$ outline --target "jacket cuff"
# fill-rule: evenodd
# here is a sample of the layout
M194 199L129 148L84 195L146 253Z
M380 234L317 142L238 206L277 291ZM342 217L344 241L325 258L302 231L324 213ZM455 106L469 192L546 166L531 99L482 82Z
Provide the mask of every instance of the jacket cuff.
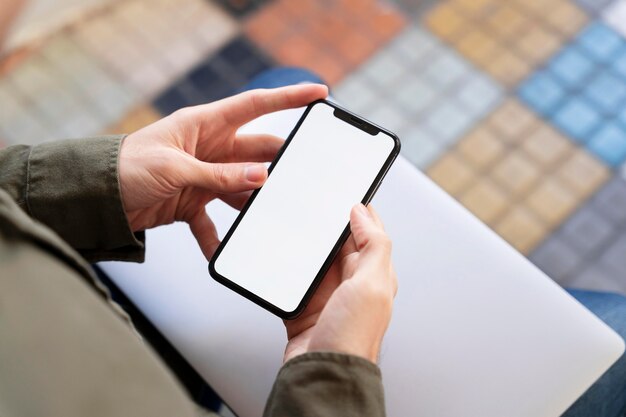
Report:
M311 352L296 357L285 364L280 370L264 412L264 417L274 417L295 415L305 417L329 417L333 416L352 417L378 417L385 416L384 394L380 369L368 360L356 356L330 352Z
M144 261L145 237L144 233L134 234L131 230L123 208L118 173L118 158L123 136L105 136L95 138L77 139L46 143L32 147L28 159L28 165L25 198L26 205L31 216L50 227L90 262L107 260Z

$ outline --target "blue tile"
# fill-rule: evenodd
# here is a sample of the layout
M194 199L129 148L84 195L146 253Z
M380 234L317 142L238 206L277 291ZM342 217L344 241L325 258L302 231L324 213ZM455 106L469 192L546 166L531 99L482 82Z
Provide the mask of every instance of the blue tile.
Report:
M626 83L621 79L606 71L599 74L591 80L585 90L585 93L589 99L597 104L607 113L612 113L616 111L619 105L623 102L626 97Z
M580 44L585 50L589 54L596 59L602 62L607 62L611 60L623 44L621 36L604 24L599 22L595 22L588 26L579 36L578 40Z
M626 130L626 107L625 107L621 109L619 114L618 115L618 120L623 124L623 128L625 128Z
M576 98L570 100L562 107L556 113L553 118L553 122L564 132L579 142L586 142L589 138L590 134L600 121L600 117L597 111L583 100Z
M182 92L177 89L170 89L164 93L154 100L153 104L158 110L162 115L167 115L179 109L188 105L188 100Z
M626 47L622 47L613 59L611 66L615 73L626 79Z
M587 145L588 149L608 164L615 167L619 165L626 160L626 134L622 128L615 124L611 123L604 126L593 136Z
M563 87L556 82L554 78L547 71L541 71L536 73L523 83L519 91L520 97L535 110L540 113L545 115L551 112L561 100L564 95Z
M595 66L592 61L579 51L578 48L568 47L551 60L549 66L550 70L554 73L563 84L570 88L578 86L586 79L593 70Z

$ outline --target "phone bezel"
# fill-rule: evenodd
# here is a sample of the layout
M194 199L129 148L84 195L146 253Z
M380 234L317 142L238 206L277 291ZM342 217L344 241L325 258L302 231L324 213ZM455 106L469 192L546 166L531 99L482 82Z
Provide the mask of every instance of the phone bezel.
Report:
M255 199L262 187L253 192L228 231L209 262L209 272L213 279L263 308L283 319L287 320L296 318L305 309L313 294L328 271L334 259L350 234L350 227L348 223L304 295L294 311L285 311L237 284L215 270L215 262L227 244L229 240ZM398 155L401 147L400 140L394 133L371 122L328 100L320 99L309 104L272 162L268 170L270 176L273 168L279 161L295 135L313 107L320 104L324 104L334 108L334 112L338 111L346 113L354 121L370 130L378 130L377 134L381 133L391 137L394 142L394 147L361 201L365 205L370 202L388 171ZM366 130L338 116L334 113L337 118L362 130Z

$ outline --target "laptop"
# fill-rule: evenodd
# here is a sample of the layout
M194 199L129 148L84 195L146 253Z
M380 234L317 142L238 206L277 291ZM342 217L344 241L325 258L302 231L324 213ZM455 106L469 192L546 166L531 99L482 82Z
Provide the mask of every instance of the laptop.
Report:
M388 414L433 417L558 417L622 355L625 342L523 256L400 156L381 186L372 204L378 209L394 245L393 257L400 283L392 321L384 341L380 361L383 376ZM150 321L240 417L260 416L280 366L286 338L281 320L212 280L207 271L207 264L186 224L175 224L148 231L146 260L144 264L110 262L99 265ZM302 110L290 110L263 117L242 128L248 133L272 133L286 138ZM222 237L237 213L221 202L212 202L207 207Z

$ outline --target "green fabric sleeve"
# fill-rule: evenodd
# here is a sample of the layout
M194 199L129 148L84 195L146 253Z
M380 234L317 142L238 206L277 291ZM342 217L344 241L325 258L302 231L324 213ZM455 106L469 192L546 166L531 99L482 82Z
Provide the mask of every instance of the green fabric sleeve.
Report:
M29 215L53 230L90 262L106 260L144 261L144 234L131 232L123 207L118 175L118 157L123 136L104 136L100 137L50 142L30 147L19 145L0 151L0 184Z
M280 370L264 411L264 417L289 417L293 416L306 417L385 417L384 395L380 370L376 365L360 357L331 352L311 352L299 356L286 363Z

